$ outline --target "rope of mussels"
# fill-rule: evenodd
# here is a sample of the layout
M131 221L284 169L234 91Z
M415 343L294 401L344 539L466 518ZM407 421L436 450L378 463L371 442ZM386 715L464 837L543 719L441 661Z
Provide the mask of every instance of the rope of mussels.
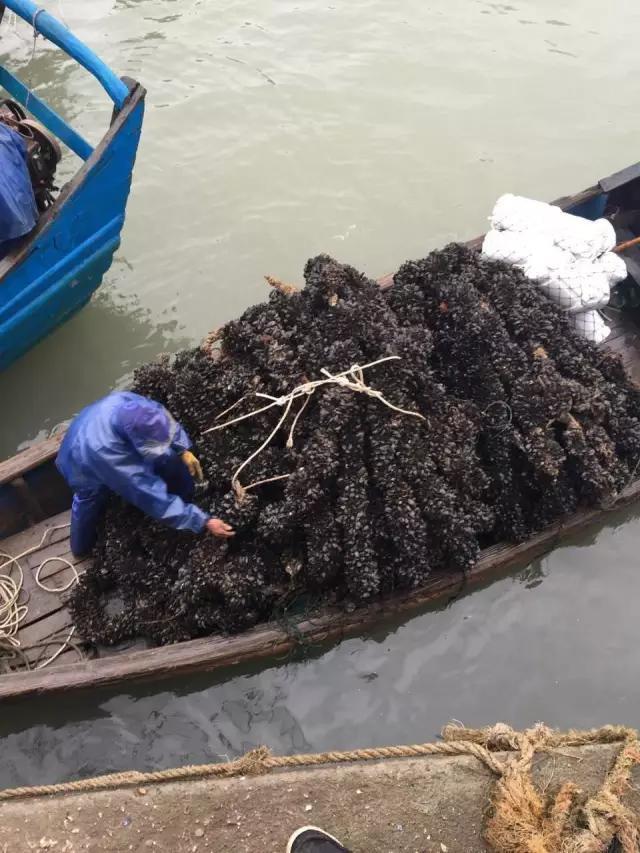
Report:
M286 443L288 448L293 445L293 435L299 421L317 388L328 385L334 385L371 397L400 414L426 420L422 414L400 408L386 399L381 392L368 386L364 379L364 370L386 362L400 360L398 355L384 357L364 365L355 365L339 374L333 374L323 367L321 371L325 378L301 383L281 398L261 393L246 395L217 416L217 421L233 410L249 397L253 396L269 400L266 405L209 429L205 433L225 428L275 407L283 407L284 410L275 427L261 445L238 467L232 478L232 485L239 499L243 498L246 491L266 483L287 478L289 474L276 475L244 486L239 482L239 475L270 443L286 421L295 399L302 397L303 401L292 422ZM48 528L44 533L39 543L16 556L0 551L0 557L6 560L0 568L0 652L4 650L21 659L21 665L28 669L32 669L25 651L37 648L45 649L59 642L59 648L44 661L36 663L35 669L41 669L54 661L69 648L75 648L82 657L81 650L72 641L76 627L71 628L64 640L55 639L25 648L21 644L19 637L19 628L29 612L28 604L19 602L24 586L24 572L20 560L40 549L52 532L69 527L69 523ZM46 592L60 594L70 589L80 578L73 563L64 557L56 556L47 558L38 565L34 576L37 586ZM52 588L41 581L41 573L46 564L57 561L63 563L73 572L72 578L63 586ZM12 566L17 569L17 577L12 576Z

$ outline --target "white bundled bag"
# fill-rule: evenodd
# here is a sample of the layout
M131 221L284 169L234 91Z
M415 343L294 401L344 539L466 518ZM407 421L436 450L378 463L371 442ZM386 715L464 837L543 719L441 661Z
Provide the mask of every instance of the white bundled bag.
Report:
M610 330L606 323L598 311L593 310L571 315L571 320L577 333L596 344L602 343L610 335Z
M576 260L572 254L548 243L543 236L534 234L503 231L490 231L485 237L482 250L484 255L493 259L506 261L523 270L528 278L538 283L542 291L563 309L572 312L601 307L608 303L610 291L610 264L590 261L582 259Z
M607 275L612 287L626 279L628 274L626 263L620 255L609 251L593 262L593 264L600 272Z
M543 236L532 233L521 233L499 230L490 230L486 235L483 242L482 251L483 255L492 259L505 261L523 269L534 259L539 260L541 266L546 266L547 257L550 253L554 255L554 262L558 263L562 258L562 253L558 257L556 247L549 247L548 242Z
M612 225L608 220L602 219L591 221L563 212L559 221L559 229L552 234L555 245L579 258L595 259L608 252L616 245L615 231Z
M575 261L564 269L558 271L556 276L541 284L541 288L546 292L548 296L565 310L572 313L604 307L608 304L610 296L610 281L607 273L597 269L593 262L583 259Z
M493 228L500 231L535 232L546 234L553 230L562 214L560 208L543 202L511 194L505 194L498 199L489 220Z
M611 223L604 219L592 221L566 213L556 206L506 193L498 199L490 219L493 227L484 238L482 252L487 257L508 262L521 269L529 279L533 280L548 297L571 315L573 324L577 331L589 340L599 343L608 337L608 327L596 310L608 304L611 287L627 277L626 263L620 257L610 251L616 244L615 232Z
M600 219L593 221L564 212L557 206L511 194L505 194L498 199L490 219L493 228L502 231L536 233L549 238L553 244L579 258L596 258L614 248L616 240L614 228L608 220Z

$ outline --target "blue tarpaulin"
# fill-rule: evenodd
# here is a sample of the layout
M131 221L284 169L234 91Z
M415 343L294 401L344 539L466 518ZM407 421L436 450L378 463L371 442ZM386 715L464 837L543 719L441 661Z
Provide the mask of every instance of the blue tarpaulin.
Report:
M0 123L0 256L8 247L7 242L23 236L32 230L38 220L38 212L27 164L27 150L25 141L18 133Z

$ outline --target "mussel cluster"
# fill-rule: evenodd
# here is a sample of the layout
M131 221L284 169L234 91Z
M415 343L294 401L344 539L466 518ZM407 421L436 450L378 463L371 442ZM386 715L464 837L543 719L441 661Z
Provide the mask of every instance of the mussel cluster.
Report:
M606 503L635 475L640 457L640 394L627 378L619 358L576 337L562 313L518 271L454 243L420 261L403 264L387 292L350 267L322 255L306 263L304 288L275 287L269 299L223 327L212 344L139 368L133 389L163 403L189 432L206 475L195 500L205 509L232 524L238 534L227 542L165 528L114 497L106 513L93 564L73 593L71 607L80 634L88 641L111 644L139 635L159 645L218 632L236 632L276 616L300 594L318 601L363 602L393 590L421 585L433 571L465 571L474 564L480 549L503 540L517 541L582 506ZM372 393L330 382L294 399L278 430L292 388L396 355L356 374ZM234 490L231 477L273 432L273 438L242 470ZM223 429L204 431L263 408Z

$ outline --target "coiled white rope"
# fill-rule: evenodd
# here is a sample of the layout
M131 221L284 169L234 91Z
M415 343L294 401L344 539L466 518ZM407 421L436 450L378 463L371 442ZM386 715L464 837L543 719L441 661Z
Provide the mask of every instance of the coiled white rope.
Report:
M67 523L46 528L39 543L14 556L0 550L0 557L5 559L0 568L0 648L4 646L13 649L20 649L19 629L29 610L28 605L19 603L24 584L24 572L20 560L37 551L44 545L50 535L55 531L67 528L71 525ZM79 579L79 575L74 564L64 557L46 557L35 570L34 578L37 586L48 593L61 593L70 589ZM41 572L45 565L55 561L63 563L73 572L69 581L58 587L47 586L41 579ZM46 660L35 668L40 669L54 661L68 646L76 628L72 628L67 638L61 642L60 648ZM17 574L13 577L13 566Z
M240 472L269 445L286 420L295 399L304 396L306 399L297 413L291 426L286 444L289 449L293 446L293 434L299 420L311 397L319 387L331 384L337 385L357 393L363 393L379 401L389 408L401 414L426 420L422 414L395 406L385 398L381 392L370 387L365 383L363 371L382 363L401 359L397 355L385 357L361 366L355 365L338 374L332 374L324 367L320 371L327 378L305 382L297 386L288 394L278 397L258 392L245 395L217 416L216 421L225 416L250 397L257 397L270 400L270 403L255 410L205 430L203 434L226 428L245 419L258 415L276 406L284 407L284 412L275 427L264 442L237 468L230 483L238 499L242 500L247 490L262 484L288 478L289 473L261 480L244 487L239 482Z

